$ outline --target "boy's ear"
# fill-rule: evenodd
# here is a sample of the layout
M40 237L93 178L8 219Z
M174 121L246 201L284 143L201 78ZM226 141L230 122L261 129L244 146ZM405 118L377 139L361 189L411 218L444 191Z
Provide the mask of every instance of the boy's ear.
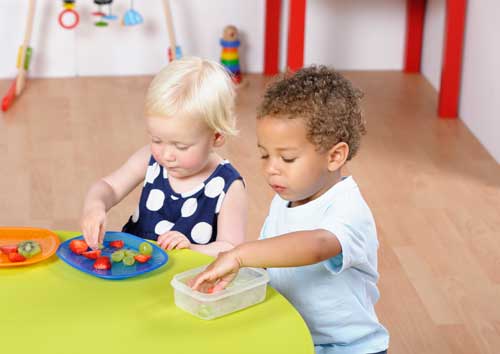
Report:
M216 132L214 135L214 147L221 147L225 142L225 136L223 134Z
M331 173L341 168L345 163L349 154L349 148L348 144L344 142L339 142L328 151L328 169Z

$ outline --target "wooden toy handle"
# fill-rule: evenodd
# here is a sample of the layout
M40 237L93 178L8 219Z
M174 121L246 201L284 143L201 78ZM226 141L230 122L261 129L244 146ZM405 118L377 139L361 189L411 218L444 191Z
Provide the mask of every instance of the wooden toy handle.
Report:
M172 51L174 60L176 56L176 54L175 56L176 50L176 43L174 30L173 23L172 14L170 8L169 0L163 0L163 4L165 16L170 43L170 47Z
M25 63L26 57L26 53L31 37L33 26L36 3L36 0L29 0L28 16L27 17L26 25L23 42L21 48L21 54L20 52L21 60L16 85L16 96L20 95L25 85L26 75Z

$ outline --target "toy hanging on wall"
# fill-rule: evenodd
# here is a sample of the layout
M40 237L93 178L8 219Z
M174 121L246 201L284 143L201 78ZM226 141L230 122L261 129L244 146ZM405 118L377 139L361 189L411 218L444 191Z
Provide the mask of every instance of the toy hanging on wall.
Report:
M94 24L99 27L104 27L108 26L108 22L104 21L107 20L116 20L117 16L112 14L112 6L113 0L94 0L94 2L98 7L98 11L91 13L95 16L97 16L101 18L96 22ZM102 10L102 6L107 4L108 8L108 14L105 14Z
M80 18L78 12L76 12L74 8L75 6L75 0L63 0L63 11L59 14L58 19L59 24L65 29L74 29L79 23Z
M23 42L18 51L17 62L18 75L11 85L6 95L3 97L1 107L2 111L7 111L14 101L17 96L20 96L25 86L27 72L29 68L32 50L29 44L31 37L34 19L36 4L36 0L29 0L28 14L26 24Z
M143 23L143 18L141 14L137 11L134 8L134 0L130 0L130 9L126 11L124 15L122 20L122 24L126 26L130 26L137 25Z
M224 29L222 38L220 39L220 43L222 47L221 58L221 62L224 67L232 74L233 81L237 84L241 83L242 79L240 68L238 49L240 45L240 42L238 38L238 31L236 27L232 25L227 25Z

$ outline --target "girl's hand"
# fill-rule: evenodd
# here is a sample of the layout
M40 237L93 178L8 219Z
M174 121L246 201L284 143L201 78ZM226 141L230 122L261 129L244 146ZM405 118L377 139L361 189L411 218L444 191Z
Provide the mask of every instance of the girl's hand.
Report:
M98 249L99 245L103 243L104 236L106 228L106 212L100 208L96 208L90 210L84 214L81 220L81 228L84 239L91 249Z
M232 250L227 252L221 252L215 261L208 266L205 270L187 283L193 290L210 293L222 290L235 278L241 266L241 263L235 250Z
M181 233L177 231L170 231L158 237L158 243L160 247L167 250L178 249L189 248L191 247L191 243L187 237Z

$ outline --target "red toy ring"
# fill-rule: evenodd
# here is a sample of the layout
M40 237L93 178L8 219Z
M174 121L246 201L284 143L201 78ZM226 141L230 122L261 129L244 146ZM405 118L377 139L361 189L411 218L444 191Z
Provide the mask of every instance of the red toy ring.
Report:
M79 14L75 11L72 9L66 9L60 13L58 19L60 25L65 29L72 29L76 27L79 23ZM68 13L73 15L75 21L69 24L65 24L63 21L63 17Z

